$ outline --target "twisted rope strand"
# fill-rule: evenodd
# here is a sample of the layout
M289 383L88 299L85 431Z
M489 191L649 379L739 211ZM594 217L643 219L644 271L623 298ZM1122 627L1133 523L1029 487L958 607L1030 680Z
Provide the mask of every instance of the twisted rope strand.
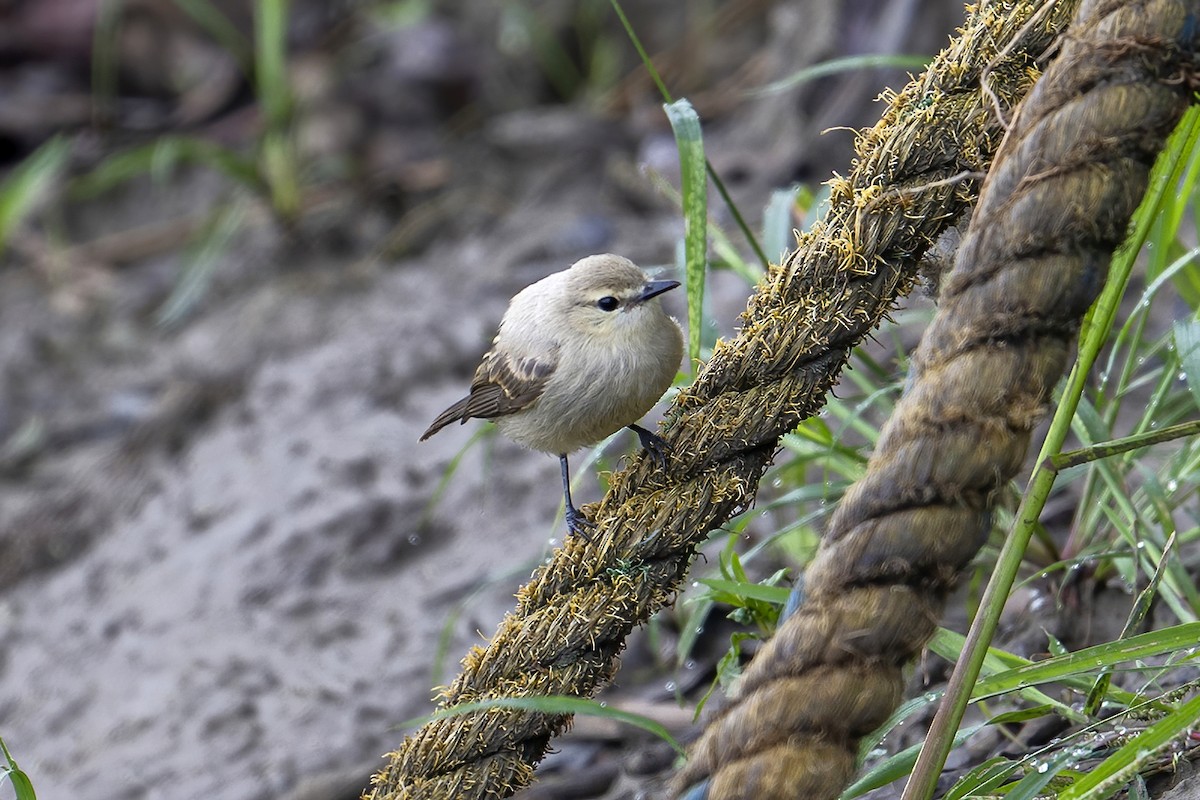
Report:
M1003 133L979 87L986 66L994 92L1009 109L1027 92L1038 69L1036 60L1065 26L1074 0L1061 0L1030 25L1041 3L992 1L975 10L959 35L923 75L892 99L882 120L858 140L859 157L849 178L836 178L826 219L804 237L785 265L774 267L748 306L739 336L720 344L694 385L680 394L668 413L663 432L674 453L665 474L638 457L612 479L611 488L594 513L598 529L589 542L573 536L519 593L517 608L505 618L488 646L467 653L460 676L443 692L442 707L502 696L589 695L611 679L628 631L667 604L685 576L696 546L714 529L751 504L758 483L783 435L817 410L855 344L880 321L898 294L910 288L920 256L973 199L977 185L970 175L985 171ZM532 780L533 767L570 717L498 709L435 720L404 740L372 783L369 798L478 798L506 796ZM851 625L860 610L847 607Z
M987 179L971 225L942 289L939 309L913 358L910 385L884 428L864 477L847 492L805 577L806 600L748 666L733 700L709 725L675 782L677 791L707 778L707 800L836 798L850 779L858 740L889 717L900 699L901 669L931 637L947 592L986 538L996 497L1025 460L1030 436L1060 378L1082 316L1098 295L1112 257L1145 190L1150 166L1191 99L1181 74L1193 73L1200 0L1087 0L1064 38L1061 54L1024 101Z

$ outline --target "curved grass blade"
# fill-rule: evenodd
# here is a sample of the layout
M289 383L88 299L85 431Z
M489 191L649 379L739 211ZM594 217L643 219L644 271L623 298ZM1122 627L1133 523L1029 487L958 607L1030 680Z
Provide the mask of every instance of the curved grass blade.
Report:
M1067 748L1046 759L1033 758L1028 762L1026 774L1010 789L1003 795L1007 800L1032 800L1041 795L1046 786L1063 771L1071 767L1089 752L1086 748Z
M461 704L442 709L428 716L405 721L398 727L405 728L417 727L434 720L494 709L512 709L559 715L586 715L609 719L634 726L650 733L665 741L681 756L686 756L686 750L661 723L648 717L621 710L591 699L557 695L534 697L502 697Z
M70 185L69 196L74 199L90 199L144 174L150 175L154 179L163 179L174 170L188 164L200 165L220 172L236 182L254 191L263 188L254 163L234 151L217 143L191 136L163 136L146 145L136 147L108 157L91 171L73 180Z
M0 763L0 778L7 777L12 784L15 794L16 800L36 800L36 795L31 781L26 773L20 769L8 750L2 738L0 738L0 754L3 758L3 763Z
M1200 408L1200 320L1194 319L1187 321L1177 321L1174 325L1174 337L1176 348L1186 380L1188 388L1198 408Z
M56 180L64 168L69 151L69 143L63 138L54 138L38 149L11 172L0 185L0 254L5 248L6 244L18 225L34 210L46 191Z
M924 69L932 59L930 55L862 55L845 57L822 62L800 70L785 78L748 92L748 97L777 94L822 77L843 72L878 67L904 69Z
M169 328L181 322L195 307L208 292L215 271L235 237L243 228L246 216L245 203L235 201L215 213L185 254L184 268L180 279L156 314L156 325Z
M208 0L171 0L218 43L234 58L243 74L248 76L252 73L254 60L253 46L237 26L213 3Z
M1059 794L1058 800L1078 800L1107 797L1135 775L1139 769L1153 759L1177 737L1186 733L1200 724L1200 694L1197 694L1181 707L1161 719L1131 739L1113 754Z
M923 743L918 742L884 761L858 779L840 795L839 800L851 800L869 791L886 785L911 773ZM988 723L981 723L961 730L954 736L953 743L955 747L959 746Z

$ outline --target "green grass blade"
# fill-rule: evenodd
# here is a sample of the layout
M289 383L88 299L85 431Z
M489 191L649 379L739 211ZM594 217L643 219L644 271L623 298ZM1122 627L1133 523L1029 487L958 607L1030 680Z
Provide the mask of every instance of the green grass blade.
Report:
M1200 420L1186 423L1182 423L1157 430L1111 440L1079 449L1058 454L1051 458L1050 465L1053 469L1060 472L1069 468L1111 457L1157 444L1197 435L1200 431ZM1200 407L1200 396L1196 402Z
M171 0L234 58L243 74L249 76L253 73L255 56L252 44L246 37L211 0Z
M287 75L286 55L287 25L289 0L257 0L255 7L255 82L257 95L268 129L278 129L287 125L291 111L291 95Z
M1069 748L1043 760L1031 759L1026 766L1027 770L1023 778L1003 795L1008 800L1034 800L1050 782L1062 772L1080 759L1084 755Z
M195 164L213 169L254 191L261 190L261 182L253 163L232 150L214 142L189 136L163 136L150 143L108 157L90 172L72 181L68 195L74 199L89 199L146 173L158 179L184 164Z
M822 62L800 70L785 78L746 93L750 96L761 96L781 93L807 82L826 76L854 70L880 67L889 68L923 70L929 63L932 57L923 55L891 54L893 55L862 55L845 57Z
M869 791L886 785L910 773L923 744L917 743L886 759L857 780L840 795L839 800L851 800ZM952 740L955 747L959 746L978 731L984 727L986 722L959 731Z
M1058 800L1078 800L1107 797L1132 778L1140 768L1154 758L1177 737L1196 727L1200 720L1200 694L1196 694L1185 704L1152 725L1130 740L1113 754L1059 794Z
M31 781L27 774L21 770L13 759L2 738L0 738L0 753L3 757L3 762L0 766L0 778L7 777L12 785L15 792L15 800L36 800L36 795Z
M533 697L503 697L456 705L438 711L428 716L405 721L398 727L405 728L418 727L434 720L494 709L509 709L559 715L584 715L604 718L631 725L654 735L666 742L681 756L686 756L686 750L661 723L651 718L611 707L604 703L590 699L558 695Z
M256 0L255 49L255 80L258 100L265 120L266 131L260 143L261 170L270 189L273 209L286 221L298 217L301 203L296 150L290 128L293 100L288 80L286 49L289 0Z
M118 82L118 58L117 53L120 22L126 0L101 0L97 7L93 33L93 44L91 62L93 120L100 126L109 125L114 113Z
M1200 320L1176 321L1173 330L1176 349L1188 388L1198 408L1200 408Z
M703 578L698 581L721 593L730 595L741 600L758 600L782 607L787 601L791 589L785 586L773 586L738 580L734 580L710 578Z
M797 185L786 189L778 189L773 191L764 213L762 239L764 251L768 258L775 259L777 264L788 253L795 242L793 231L796 227L793 215L798 189Z
M1121 663L1163 654L1195 649L1200 639L1200 622L1191 622L1089 647L1061 656L1056 656L1037 662L1032 662L980 679L975 685L970 697L977 699L993 696L1044 683L1084 677L1099 670L1112 667ZM1080 686L1076 681L1069 685ZM1086 682L1082 685L1087 688L1090 684Z
M652 80L655 84L664 100L668 104L673 102L673 98L636 33L617 0L610 0L612 6L631 42L634 46L641 60Z
M1004 688L995 690L989 694L972 694L972 700L979 700L995 694L1013 692L1035 705L1053 707L1060 715L1079 723L1087 722L1086 718L1067 704L1053 698L1034 687L1035 681L1015 679L1006 682L1004 677L1032 663L995 648L989 648L981 669L991 679ZM960 658L966 642L964 636L940 627L929 644L929 649L952 663ZM986 683L982 681L977 686Z
M699 117L686 98L663 106L674 133L680 160L681 184L685 230L684 238L686 267L685 278L687 294L689 341L688 354L689 361L694 364L700 356L703 300L707 255L707 187L705 159Z
M174 326L184 319L207 292L214 272L235 236L242 228L245 221L246 212L243 203L234 202L227 207L219 210L201 232L196 242L184 255L185 265L181 278L158 311L156 317L157 324L164 327Z
M988 796L994 794L992 790L1003 784L1018 764L1002 757L993 757L974 768L957 781L953 787L944 795L943 800L962 800L966 798Z
M0 185L0 254L4 250L11 236L24 219L33 212L46 192L57 180L65 167L70 148L68 140L56 137L45 144L27 158L10 173Z

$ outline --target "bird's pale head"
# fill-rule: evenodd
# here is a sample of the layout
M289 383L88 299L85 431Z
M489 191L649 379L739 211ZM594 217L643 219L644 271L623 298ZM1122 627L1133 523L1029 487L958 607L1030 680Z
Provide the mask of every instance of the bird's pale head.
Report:
M566 273L562 300L567 321L574 329L599 338L640 336L640 330L665 314L657 298L663 293L680 285L677 281L652 280L630 260L613 254L588 256L577 262Z

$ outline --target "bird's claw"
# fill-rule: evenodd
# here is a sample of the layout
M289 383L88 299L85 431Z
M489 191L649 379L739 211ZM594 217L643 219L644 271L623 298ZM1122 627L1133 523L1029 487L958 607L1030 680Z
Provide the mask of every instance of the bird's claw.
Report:
M665 469L667 465L667 458L671 449L664 439L648 430L637 425L628 426L638 435L641 445L649 457L659 469Z
M568 505L565 510L565 519L569 532L580 536L586 541L591 541L590 533L596 529L596 524L590 520L581 512L572 506Z

